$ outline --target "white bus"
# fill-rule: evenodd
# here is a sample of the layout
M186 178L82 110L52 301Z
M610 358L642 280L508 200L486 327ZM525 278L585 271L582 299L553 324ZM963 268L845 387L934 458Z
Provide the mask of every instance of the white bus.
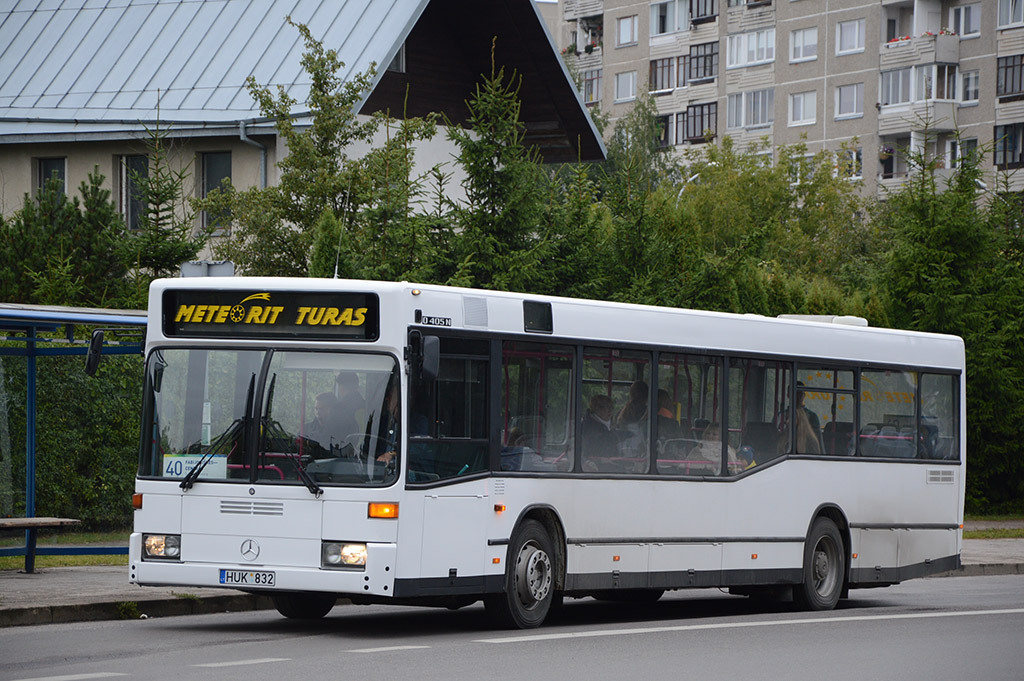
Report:
M489 613L506 626L538 627L557 598L652 599L671 589L719 587L750 596L790 594L801 608L830 609L853 588L884 586L960 566L964 490L965 390L963 342L957 337L870 328L857 319L778 319L402 283L284 278L194 278L156 281L151 288L141 451L130 552L130 580L140 585L226 587L268 594L285 617L322 618L341 597L355 602L458 606L483 600Z

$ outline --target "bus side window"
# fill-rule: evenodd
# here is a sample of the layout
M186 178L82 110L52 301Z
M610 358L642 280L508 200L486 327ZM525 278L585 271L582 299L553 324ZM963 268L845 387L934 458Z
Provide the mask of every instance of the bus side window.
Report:
M574 449L574 349L569 346L541 343L506 341L502 348L502 403L501 418L502 442L500 471L567 471L572 469Z

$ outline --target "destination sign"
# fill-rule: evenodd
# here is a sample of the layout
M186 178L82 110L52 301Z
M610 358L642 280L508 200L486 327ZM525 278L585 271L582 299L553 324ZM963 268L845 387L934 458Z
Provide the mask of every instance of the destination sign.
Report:
M351 292L339 293L326 292L189 290L165 290L163 298L163 330L168 337L302 339L325 339L375 341L379 334L379 301L376 294Z

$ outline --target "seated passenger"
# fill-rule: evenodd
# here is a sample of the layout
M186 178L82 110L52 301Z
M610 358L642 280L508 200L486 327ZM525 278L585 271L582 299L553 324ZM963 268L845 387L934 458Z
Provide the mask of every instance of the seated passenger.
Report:
M684 437L682 429L679 423L676 419L675 408L675 404L671 397L666 390L660 388L658 392L657 437L659 441L673 439L678 439Z
M607 458L619 455L618 438L611 428L613 405L611 398L604 394L597 394L591 398L588 409L584 417L582 431L583 458Z
M695 463L699 470L691 472L707 471L716 475L720 473L722 455L721 424L717 422L711 422L704 431L701 441L692 451L690 457ZM749 461L738 456L736 450L730 444L726 448L729 474L738 472L749 466Z

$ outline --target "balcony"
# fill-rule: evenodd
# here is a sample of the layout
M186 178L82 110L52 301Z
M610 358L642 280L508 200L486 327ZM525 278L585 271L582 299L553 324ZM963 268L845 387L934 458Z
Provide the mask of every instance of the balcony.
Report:
M908 105L884 107L880 109L878 119L878 135L883 136L907 134L913 131L920 131L927 121L930 131L938 133L955 131L956 127L954 117L956 102L929 100L909 103Z
M604 11L604 4L603 0L563 0L564 11L563 16L566 21L573 21L585 17L596 15L603 15Z
M885 70L930 63L959 63L960 36L955 35L925 35L882 44L880 48L880 69Z

